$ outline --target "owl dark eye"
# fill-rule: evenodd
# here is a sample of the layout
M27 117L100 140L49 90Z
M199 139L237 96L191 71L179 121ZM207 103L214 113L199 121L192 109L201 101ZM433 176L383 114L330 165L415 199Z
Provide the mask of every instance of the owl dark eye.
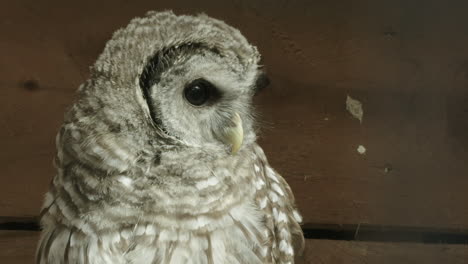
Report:
M217 91L215 86L209 82L203 79L198 79L193 81L186 86L184 90L184 95L187 101L191 104L195 106L200 106L206 103L216 95Z

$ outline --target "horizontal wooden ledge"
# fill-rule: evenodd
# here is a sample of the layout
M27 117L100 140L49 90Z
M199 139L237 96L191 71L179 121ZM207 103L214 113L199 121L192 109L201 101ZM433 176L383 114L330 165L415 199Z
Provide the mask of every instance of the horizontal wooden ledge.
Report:
M468 245L468 229L443 228L429 227L405 226L393 226L362 224L347 224L343 225L333 224L321 224L305 223L302 227L306 239L355 241L368 242L400 242L430 244L464 244ZM0 230L21 231L40 231L40 226L37 217L0 217Z
M402 264L413 263L437 264L442 263L458 264L465 263L468 258L468 245L456 245L405 243L389 243L367 242L324 240L307 239L305 251L302 257L301 256L295 264L306 264L310 263L319 264L350 264L373 263L385 264L396 263ZM20 264L33 263L36 246L39 236L39 232L35 231L0 231L0 263Z
M368 242L345 241L308 239L306 242L306 248L303 256L297 264L307 264L311 263L316 264L369 264L373 263L384 264L407 264L414 263L437 264L443 263L458 264L467 263L468 255L468 245L462 245L425 244L411 243L390 243Z
M347 224L343 225L331 224L304 224L303 227L304 236L309 239L320 239L339 240L356 241L379 242L409 242L427 244L468 244L468 229L443 228L431 227L405 226L374 225L368 224Z

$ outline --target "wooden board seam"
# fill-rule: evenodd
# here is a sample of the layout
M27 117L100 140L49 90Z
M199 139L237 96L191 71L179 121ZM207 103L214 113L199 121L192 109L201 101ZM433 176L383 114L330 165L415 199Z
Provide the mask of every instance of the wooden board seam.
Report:
M372 242L407 242L427 244L468 244L468 229L439 228L433 227L395 226L374 225L366 224L348 224L344 225L330 224L319 224L307 223L302 226L305 238L310 239L340 240L347 241ZM10 217L0 216L0 230L33 231L39 231L40 227L38 217Z

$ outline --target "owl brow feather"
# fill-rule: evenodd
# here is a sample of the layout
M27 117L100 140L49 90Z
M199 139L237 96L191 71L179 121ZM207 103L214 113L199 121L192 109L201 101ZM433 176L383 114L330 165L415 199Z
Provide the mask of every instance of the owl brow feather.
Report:
M164 48L148 59L148 60L139 78L139 83L144 99L148 106L152 120L157 126L164 130L161 119L157 115L153 105L151 102L150 91L154 85L160 82L162 73L173 65L174 62L180 54L192 50L197 50L206 49L218 55L221 55L219 51L214 47L210 47L202 43L192 43L190 42L179 45L172 46Z

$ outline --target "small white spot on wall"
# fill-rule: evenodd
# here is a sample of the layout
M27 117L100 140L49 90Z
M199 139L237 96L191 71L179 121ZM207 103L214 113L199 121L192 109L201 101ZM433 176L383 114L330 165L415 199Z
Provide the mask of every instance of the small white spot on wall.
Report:
M363 115L364 114L361 102L357 100L352 98L348 95L346 101L346 108L348 112L362 123Z
M366 149L363 145L359 145L357 149L357 151L359 154L364 155L366 153Z

